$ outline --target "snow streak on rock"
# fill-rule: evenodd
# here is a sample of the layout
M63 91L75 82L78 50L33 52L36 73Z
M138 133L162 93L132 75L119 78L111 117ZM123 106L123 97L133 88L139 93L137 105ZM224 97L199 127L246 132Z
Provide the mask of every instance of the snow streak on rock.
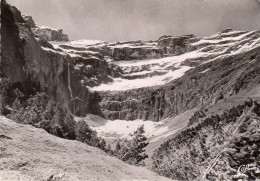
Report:
M115 78L113 82L111 83L106 84L102 84L99 86L92 88L92 90L99 91L121 91L138 88L146 87L150 87L159 85L163 85L173 80L181 77L184 75L186 71L187 71L192 67L186 66L182 66L178 68L180 69L175 70L171 70L167 73L163 75L158 75L145 78L142 78L130 80L121 78Z

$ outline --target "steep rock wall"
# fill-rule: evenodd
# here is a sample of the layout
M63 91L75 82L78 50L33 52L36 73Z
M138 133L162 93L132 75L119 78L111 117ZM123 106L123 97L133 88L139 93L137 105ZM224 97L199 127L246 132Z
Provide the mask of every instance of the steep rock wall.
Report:
M121 71L119 67L111 62L107 61L110 58L106 55L110 53L109 49L105 46L95 47L84 47L84 45L80 46L73 46L68 43L64 45L56 45L52 42L54 45L54 47L46 41L42 41L41 38L39 41L42 47L44 47L52 51L60 53L65 53L71 56L71 62L74 66L74 68L78 78L81 82L83 86L87 86L91 87L99 85L102 83L107 83L112 81L110 77L118 77L121 75Z
M100 106L104 116L108 119L121 119L129 120L138 119L158 121L169 116L175 116L189 109L196 107L202 107L209 104L214 104L218 101L224 99L228 99L233 96L238 94L243 90L248 90L260 84L260 49L256 48L248 52L232 56L219 58L218 60L201 65L187 72L183 77L164 86L160 87L146 88L130 90L122 92L100 92L101 99ZM207 69L209 71L202 72Z
M69 41L68 35L67 34L63 34L63 30L61 29L56 29L58 30L49 28L35 27L37 28L32 28L33 31L35 35L36 35L48 41Z
M32 17L30 16L22 16L25 21L27 24L32 30L34 34L40 37L45 40L50 41L69 41L68 35L63 33L63 30L61 29L54 29L49 27L45 27L37 25L35 23Z
M50 51L44 51L36 40L33 33L22 17L20 12L14 7L10 6L3 1L1 5L2 19L2 26L1 33L3 37L2 49L1 76L7 77L14 84L18 83L22 86L26 81L26 86L29 88L35 89L35 91L44 91L53 96L57 101L61 102L63 106L69 110L74 114L79 115L84 115L88 113L100 114L98 107L95 103L96 96L89 93L87 89L81 85L70 62L70 56L65 56L59 53ZM39 84L39 87L35 86Z
M158 41L158 45L162 51L164 55L178 55L192 51L196 49L196 47L191 45L192 42L195 42L199 40L193 35L185 35L183 36L176 37L170 36L164 36L160 37Z
M162 50L158 48L144 47L122 47L120 48L112 48L112 58L117 61L118 60L132 60L147 59L160 58L164 55L162 55Z

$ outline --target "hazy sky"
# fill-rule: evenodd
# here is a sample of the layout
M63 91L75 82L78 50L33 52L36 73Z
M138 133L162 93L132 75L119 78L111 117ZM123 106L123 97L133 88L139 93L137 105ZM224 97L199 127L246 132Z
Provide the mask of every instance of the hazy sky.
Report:
M6 0L10 3L15 6L24 14L33 16L36 23L57 28L58 27L64 29L64 32L68 34L70 39L86 39L110 41L135 40L156 40L162 35L173 35L194 34L198 36L204 36L213 34L222 29L230 27L236 30L251 30L260 29L260 2L257 0Z

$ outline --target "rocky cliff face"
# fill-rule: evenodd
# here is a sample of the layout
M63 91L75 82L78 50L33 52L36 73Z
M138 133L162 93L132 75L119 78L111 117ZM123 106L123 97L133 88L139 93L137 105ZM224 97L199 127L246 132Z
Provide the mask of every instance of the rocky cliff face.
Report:
M163 52L164 55L178 55L189 52L197 49L196 48L196 47L190 44L197 41L200 40L193 35L185 35L183 36L176 37L172 36L164 36L160 37L158 41L158 45Z
M121 69L114 64L109 61L111 61L109 57L110 53L110 49L103 45L97 46L99 45L93 46L92 45L88 46L81 45L76 41L70 41L72 42L64 43L60 44L59 42L52 42L53 47L51 47L53 51L64 54L68 54L71 58L71 62L73 65L78 78L81 82L83 86L87 86L92 87L99 85L102 83L107 83L112 81L111 77L119 77L121 74ZM46 45L41 45L44 46L48 48ZM52 48L55 47L56 49Z
M157 46L157 42L149 42L137 41L135 42L125 42L113 44L109 44L109 48L110 46L112 50L112 57L115 61L130 60L135 60L150 59L159 58L163 57L162 50L158 47Z
M178 80L172 82L165 86L156 88L144 88L122 92L106 93L100 93L101 97L100 108L107 119L116 119L131 120L138 119L159 121L170 116L175 116L185 111L198 106L213 104L220 100L229 98L237 94L241 91L246 89L249 90L260 83L260 69L259 65L260 57L258 53L254 59L255 61L251 63L252 59L260 50L259 48L250 52L232 57L223 59L213 63L202 65L196 69L192 69L184 76ZM202 72L210 67L213 68L204 73Z
M23 18L27 24L30 28L36 28L37 27L32 17L30 16L22 15Z
M69 41L68 35L67 34L63 34L63 30L61 29L56 29L48 27L42 26L35 24L35 23L31 16L22 16L25 21L27 24L31 29L36 36L40 37L45 40L50 41Z
M195 56L191 57L187 56L181 61L181 65L192 66L192 69L187 72L180 79L174 80L165 85L149 88L129 89L124 91L108 92L100 92L101 98L100 106L103 113L107 119L122 119L131 120L136 119L153 120L157 121L170 116L175 116L185 111L195 107L202 107L206 105L213 104L221 100L226 100L236 95L245 90L249 90L259 85L260 75L260 66L259 43L259 31L254 32L234 32L234 37L245 37L231 45L229 41L225 46L224 41L219 40L216 46L216 41L210 40L201 40L202 46L198 41L194 46L200 47L200 52L205 52L207 55L197 53L198 57ZM145 85L146 81L151 80L144 77L141 80L140 77L132 77L125 85L131 83L130 81L134 81L144 80L141 84ZM248 50L243 51L249 44L253 45ZM146 71L150 69L143 70L143 65L139 67L139 71ZM133 70L134 64L131 64L132 67L122 70ZM106 91L110 87L103 87ZM158 74L154 76L156 80ZM120 85L119 83L112 86ZM232 40L229 35L230 42ZM111 89L113 89L111 84Z
M32 28L33 33L38 36L48 41L69 41L68 35L67 34L63 34L63 30L61 29L54 29L47 27L37 26L36 28Z
M83 115L89 112L97 113L96 105L91 103L91 99L95 99L95 96L92 96L86 88L82 86L73 67L71 57L49 49L43 49L35 38L35 37L31 29L23 19L20 12L14 7L10 6L3 1L1 5L2 26L1 33L3 35L2 48L1 76L7 79L14 85L13 89L17 88L26 93L30 93L44 91L55 98L57 101L61 102L64 107L77 115ZM11 107L10 97L9 101L1 102L1 104L10 104ZM4 98L4 95L0 96Z
M161 49L157 47L157 42L145 42L141 41L129 42L121 42L113 43L89 41L79 40L81 41L73 41L65 43L51 42L51 43L56 50L70 55L73 60L75 70L76 69L78 76L81 81L83 85L87 86L92 87L98 86L102 84L106 84L113 81L113 78L123 78L128 77L121 68L116 62L136 60L151 59L157 59L163 57Z

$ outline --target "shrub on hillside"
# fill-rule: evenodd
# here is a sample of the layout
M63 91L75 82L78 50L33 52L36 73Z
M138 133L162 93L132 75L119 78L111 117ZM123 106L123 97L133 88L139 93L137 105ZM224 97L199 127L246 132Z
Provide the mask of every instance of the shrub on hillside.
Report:
M75 127L76 139L78 141L83 142L89 145L97 147L105 151L110 151L108 146L107 148L105 140L97 136L97 132L92 130L85 121L82 120L78 122Z
M20 100L18 94L23 94L18 90L16 90L16 98L12 105L12 110L8 117L13 120L19 123L28 124L32 125L39 128L43 128L45 130L49 133L57 136L63 138L75 140L86 143L86 144L100 148L105 151L110 151L108 146L107 148L104 139L98 137L96 132L89 127L85 121L76 122L72 116L69 111L64 110L60 104L53 99L48 96L44 93L37 93L33 96L30 96L29 99L23 102Z
M15 121L20 123L33 125L33 126L45 129L48 132L52 134L63 138L72 139L76 139L75 132L75 122L72 116L63 109L60 104L55 101L49 97L44 93L36 93L36 95L32 96L27 100L25 102L21 102L18 97L14 100L12 107L12 112L7 116L11 119Z
M130 141L126 139L117 142L115 150L113 150L113 154L118 158L130 164L135 165L140 165L144 159L148 158L148 156L145 152L145 148L148 144L147 139L144 135L145 131L144 130L144 125L139 126L132 136L134 140Z

